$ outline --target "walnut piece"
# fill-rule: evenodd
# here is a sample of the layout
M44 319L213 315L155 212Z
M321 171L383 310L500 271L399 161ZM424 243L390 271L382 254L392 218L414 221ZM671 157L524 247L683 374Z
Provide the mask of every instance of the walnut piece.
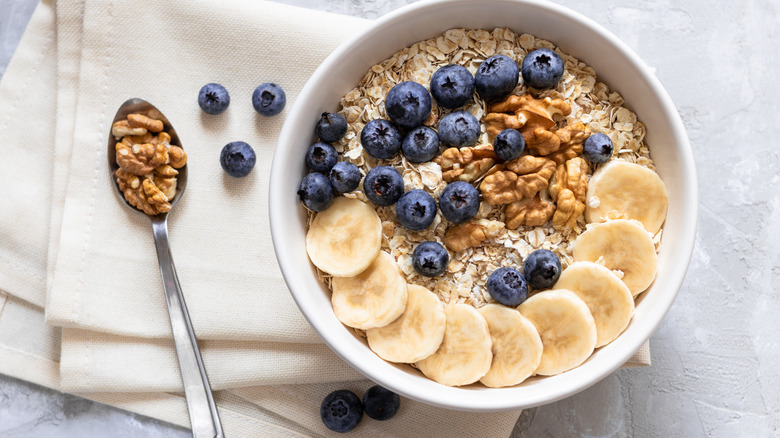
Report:
M187 156L183 149L177 146L170 146L169 155L170 159L169 164L175 168L180 168L186 165L187 160Z
M526 199L508 204L505 210L506 220L506 227L509 229L516 229L522 225L527 226L539 226L543 225L552 217L556 206L552 203L542 199L541 194L545 192L541 192L531 199Z
M143 128L151 132L159 132L163 130L164 126L162 121L150 118L144 115L140 114L130 114L127 116L127 120L130 127L137 128Z
M168 150L163 144L139 143L129 146L124 142L118 142L116 145L116 160L118 165L124 170L139 176L142 176L151 172L157 167L168 163Z
M128 135L132 136L136 136L146 134L147 130L141 127L131 127L128 120L122 120L115 122L112 126L112 134L118 139Z
M549 97L541 99L536 99L528 93L520 96L511 95L504 100L491 106L485 120L486 131L491 139L505 129L519 129L525 136L525 132L531 132L539 128L548 130L556 126L554 115L568 116L571 112L571 105L560 99L553 99Z
M479 187L485 201L494 205L508 204L514 202L533 197L540 191L547 187L550 178L555 171L555 163L547 158L525 155L493 168L483 180Z
M565 227L574 228L577 220L585 211L585 198L587 190L587 178L588 164L582 157L575 157L558 166L550 182L548 190L557 207L552 219L554 229L560 230Z
M590 135L590 129L581 123L573 123L555 131L555 136L560 140L559 148L553 153L546 156L546 158L553 160L558 166L569 160L578 156L583 151L583 143Z
M132 205L149 215L155 215L169 211L171 206L167 197L150 179L144 178L142 183L138 176L119 168L115 173L119 187L127 201Z
M447 230L444 239L445 245L451 250L455 252L478 246L484 241L497 236L504 227L503 222L484 219L463 223L455 226Z
M491 145L481 145L475 147L453 148L446 149L441 155L435 157L433 161L440 165L442 169L442 179L447 182L458 181L472 182L478 179L486 173L495 163L497 157Z

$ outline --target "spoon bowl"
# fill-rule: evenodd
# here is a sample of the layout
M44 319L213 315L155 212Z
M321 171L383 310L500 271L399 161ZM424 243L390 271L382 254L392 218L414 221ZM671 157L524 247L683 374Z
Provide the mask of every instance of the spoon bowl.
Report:
M129 114L141 114L153 119L162 121L164 126L163 131L167 132L171 138L170 144L178 146L184 149L178 135L172 125L160 110L146 100L138 98L131 98L123 103L119 108L111 124L112 125L120 120L126 119ZM120 141L110 133L108 139L107 156L110 176L113 183L112 186L119 197L128 207L137 212L144 214L144 212L131 205L125 198L123 193L119 189L118 183L114 175L119 166L116 161L116 143ZM187 183L188 166L184 165L182 168L178 169L176 194L171 201L171 210L182 196L185 190ZM158 216L165 216L168 212L159 214Z
M168 211L151 216L138 209L128 202L120 189L115 174L119 166L116 160L116 146L118 141L111 131L108 136L107 151L109 176L116 194L126 206L149 217L152 223L152 228L174 343L179 364L190 420L193 438L212 438L223 437L222 427L208 379L173 261L168 238L167 219ZM163 130L171 136L170 144L183 148L180 139L169 120L152 104L140 98L134 98L128 100L121 105L111 124L112 128L115 122L125 119L131 114L140 114L163 122ZM182 196L187 182L187 164L178 169L176 190L171 201L171 210Z

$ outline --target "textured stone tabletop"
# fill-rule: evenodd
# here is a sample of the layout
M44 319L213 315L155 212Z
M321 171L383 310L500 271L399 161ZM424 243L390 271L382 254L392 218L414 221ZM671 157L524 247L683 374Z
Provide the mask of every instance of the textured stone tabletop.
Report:
M690 269L674 306L651 339L652 367L618 371L593 387L557 403L524 411L511 437L570 436L611 437L780 437L780 299L775 286L780 283L780 190L780 145L774 134L780 112L780 82L775 78L780 68L780 4L775 0L732 2L654 0L596 1L554 0L597 21L618 36L653 67L681 113L691 141L697 165L700 194L698 233ZM188 432L172 426L0 375L0 437L186 437ZM4 71L37 0L0 0L0 74ZM374 19L413 0L286 0L291 4Z

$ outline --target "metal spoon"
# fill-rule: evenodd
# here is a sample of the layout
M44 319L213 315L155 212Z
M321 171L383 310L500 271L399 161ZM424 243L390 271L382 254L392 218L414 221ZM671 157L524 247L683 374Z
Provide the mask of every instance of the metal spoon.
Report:
M152 216L147 215L151 220L156 249L175 346L180 368L194 438L209 437L223 437L223 431L191 322L177 276L169 246L166 212ZM171 144L183 147L176 132L166 117L155 107L143 99L133 98L123 103L118 110L112 123L127 118L128 114L141 114L164 122L164 131L171 135ZM118 186L115 173L118 168L115 145L117 141L113 135L109 134L107 153L110 178L115 191L124 204L134 211L145 214L128 203ZM172 208L181 199L187 183L187 165L179 169L176 194L171 202Z

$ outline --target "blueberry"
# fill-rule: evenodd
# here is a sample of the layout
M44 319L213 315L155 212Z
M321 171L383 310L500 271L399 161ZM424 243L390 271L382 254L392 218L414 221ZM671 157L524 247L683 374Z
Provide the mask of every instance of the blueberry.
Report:
M493 146L494 151L499 158L505 161L510 161L520 156L524 150L525 146L525 141L521 133L514 129L505 129L496 136Z
M260 85L254 90L252 97L252 103L256 111L263 116L273 116L278 114L284 109L286 102L286 95L282 88L277 84L268 82Z
M404 193L398 200L396 204L396 215L401 225L405 228L411 230L423 230L429 227L436 216L437 208L434 198L423 190L416 189Z
M444 247L440 243L432 241L427 241L419 244L413 252L412 260L412 264L415 270L421 275L429 277L439 276L446 270L449 259L449 255Z
M337 390L327 395L323 400L320 407L320 413L321 419L326 427L334 432L344 433L348 432L355 428L361 421L363 414L363 407L360 399L353 392L346 390Z
M527 54L523 60L521 67L522 77L526 84L530 87L538 89L545 89L554 88L562 77L564 69L564 64L560 57L553 51L542 47Z
M222 85L215 83L208 83L201 88L198 95L198 103L201 109L208 114L214 115L219 114L225 111L229 105L230 101L230 97L227 91Z
M361 175L357 166L351 163L342 161L335 164L329 174L329 179L334 188L341 193L351 192L357 188L361 179Z
M234 177L243 177L249 174L253 168L256 162L256 156L254 151L250 145L241 141L237 141L226 144L221 151L220 158L220 163L225 172Z
M452 109L462 106L472 97L475 89L475 81L474 77L465 67L458 65L447 65L437 70L431 78L430 87L431 93L441 107Z
M429 161L438 155L439 151L439 138L437 133L432 129L425 126L420 126L408 132L401 142L401 150L408 161L415 163L421 163Z
M402 137L400 132L390 121L382 119L376 119L368 122L363 128L361 132L361 145L371 156L381 159L387 159L391 158L400 150Z
M556 283L560 276L562 268L560 260L556 254L549 250L544 249L540 249L534 251L527 256L523 264L523 271L531 287L535 289L546 289L550 288Z
M608 136L602 133L596 133L587 138L584 143L583 150L583 155L591 162L596 164L608 161L612 156L614 148L612 141Z
M479 193L475 187L468 183L463 181L457 181L448 184L442 192L439 199L439 207L443 215L449 220L456 223L461 223L466 221L475 216L479 209L480 204Z
M487 101L497 100L510 94L519 82L519 70L515 61L507 56L503 55L494 55L482 62L478 68L475 77L475 84L477 92Z
M385 102L386 111L391 120L400 126L408 128L412 128L421 125L429 117L431 110L431 97L428 91L421 85L415 82L406 81L393 86L387 94Z
M502 267L492 272L488 278L487 283L488 292L495 301L506 306L514 307L519 305L526 300L528 293L528 285L525 278L517 269L506 267Z
M328 173L338 161L338 153L332 145L322 142L318 142L311 145L306 152L305 159L307 166L315 172Z
M370 170L365 177L363 184L363 191L367 198L374 204L380 206L388 206L396 203L403 193L404 187L403 178L397 170L390 166L379 166Z
M440 120L438 128L438 135L441 142L450 147L466 147L474 145L477 141L480 134L480 123L473 115L466 111L457 111L446 115Z
M342 114L323 112L315 127L315 134L324 142L333 143L341 139L345 134L347 130L347 123L345 118Z
M314 172L305 176L301 182L297 194L301 202L310 210L316 212L326 210L332 202L334 197L333 188L329 180L323 174Z
M381 421L387 420L393 417L397 412L400 406L400 396L397 394L379 385L375 385L367 390L364 394L362 399L364 411L369 418Z

